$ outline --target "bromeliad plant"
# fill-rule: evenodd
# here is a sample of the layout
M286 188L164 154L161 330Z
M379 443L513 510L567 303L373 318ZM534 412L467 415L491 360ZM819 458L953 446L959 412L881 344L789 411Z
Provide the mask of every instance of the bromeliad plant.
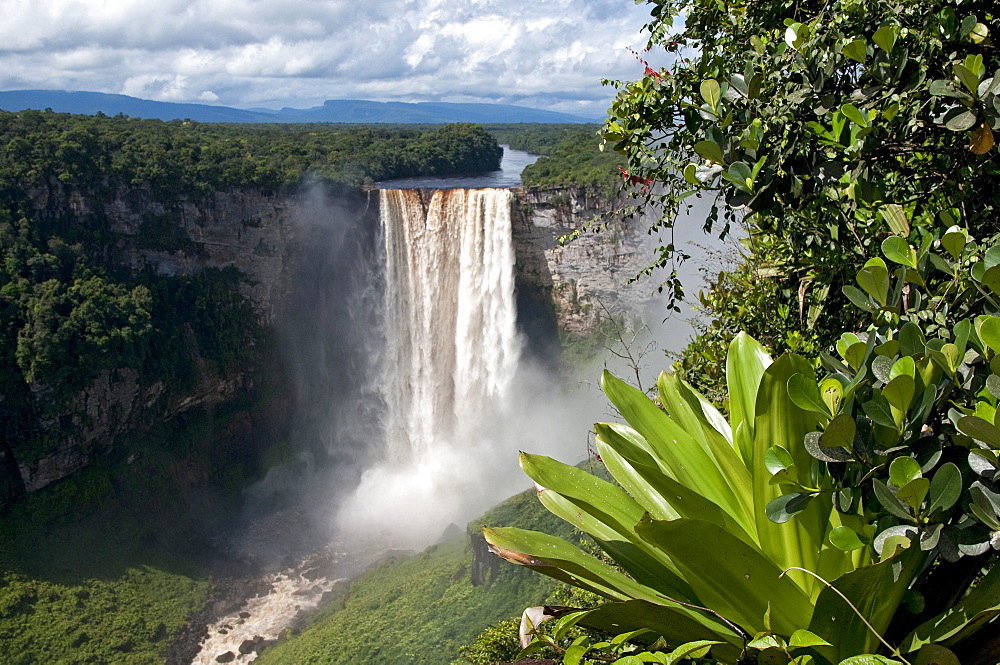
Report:
M1000 613L1000 567L978 580L1000 538L999 449L1000 317L979 313L1000 311L1000 245L985 252L962 231L954 228L914 249L903 236L891 236L882 245L884 256L900 267L892 274L882 258L871 259L845 294L874 318L868 332L844 334L837 346L841 358L822 357L831 374L819 380L809 362L792 354L772 360L758 343L742 333L732 342L727 362L728 420L689 385L663 372L655 401L606 372L601 387L627 423L596 424L598 453L617 484L548 458L521 454L522 469L536 482L540 499L550 510L590 535L616 566L600 560L555 537L517 529L484 529L486 538L499 556L601 595L611 601L576 620L615 633L645 629L672 647L701 640L719 662L735 663L752 656L774 662L848 663L880 649L902 662L957 663L956 652L978 663L995 632L987 627Z

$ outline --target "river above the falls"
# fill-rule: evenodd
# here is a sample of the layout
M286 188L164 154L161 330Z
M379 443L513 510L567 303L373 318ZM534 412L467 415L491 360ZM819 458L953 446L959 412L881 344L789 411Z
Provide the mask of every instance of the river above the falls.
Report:
M521 185L521 173L529 165L539 159L539 155L513 149L504 144L500 170L456 176L422 177L406 178L376 182L377 189L471 189L494 188L513 188Z

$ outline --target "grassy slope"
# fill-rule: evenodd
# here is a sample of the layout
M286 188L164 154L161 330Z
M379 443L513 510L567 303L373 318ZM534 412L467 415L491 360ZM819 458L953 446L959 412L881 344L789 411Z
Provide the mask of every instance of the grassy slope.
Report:
M415 557L387 559L353 583L345 607L333 607L320 614L303 633L264 652L256 662L260 665L325 665L385 662L418 665L446 665L458 657L458 646L471 642L480 631L497 621L519 615L525 607L543 602L555 588L552 581L529 570L503 562L492 584L474 587L470 580L472 553L463 537L431 547ZM572 537L570 526L549 514L538 502L532 489L498 505L470 526L474 530L480 525L517 526Z

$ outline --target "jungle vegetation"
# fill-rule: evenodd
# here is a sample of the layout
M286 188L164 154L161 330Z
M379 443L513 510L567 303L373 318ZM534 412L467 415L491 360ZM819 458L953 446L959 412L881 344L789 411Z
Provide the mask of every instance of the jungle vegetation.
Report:
M539 634L533 646L559 649L565 663L600 662L938 663L997 663L1000 578L1000 469L997 407L1000 396L1000 266L1000 171L994 134L1000 127L1000 61L993 41L1000 30L994 3L957 0L718 3L713 0L650 0L649 47L675 54L675 65L622 83L604 130L605 149L624 155L635 215L653 205L663 213L651 230L669 237L675 215L695 193L715 201L704 230L727 235L737 223L746 228L745 261L720 276L700 300L711 318L670 374L662 373L652 398L606 373L601 384L624 422L596 424L597 452L617 483L609 483L547 458L523 454L522 467L539 487L542 504L596 539L603 553L596 558L554 537L518 529L486 529L486 537L501 556L602 596L604 605L563 615L554 631ZM669 269L685 257L667 240L652 261ZM674 272L664 285L668 298L684 295ZM605 632L575 637L566 632L573 624Z

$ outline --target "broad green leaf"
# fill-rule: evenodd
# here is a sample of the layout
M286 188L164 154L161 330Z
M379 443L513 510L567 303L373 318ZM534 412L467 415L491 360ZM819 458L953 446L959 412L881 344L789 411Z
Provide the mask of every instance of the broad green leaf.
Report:
M922 559L908 550L895 559L872 565L861 567L832 581L832 585L850 601L872 624L878 633L883 635L900 602L902 597ZM814 614L808 626L809 630L834 646L816 646L816 650L830 661L838 664L843 658L862 653L871 653L879 648L878 640L858 617L853 608L832 589L824 586L816 601ZM903 563L898 571L898 585L893 569L895 563Z
M856 424L853 416L847 413L843 413L838 415L828 423L822 434L820 441L823 446L829 448L837 448L835 447L850 449L853 447L856 430Z
M1000 449L1000 430L991 423L977 416L964 416L958 420L957 426L960 431L969 436L985 443L994 449Z
M971 110L960 110L962 111L949 116L944 125L950 130L955 131L965 131L972 128L977 123L977 115L975 111Z
M966 232L958 226L951 226L941 238L941 244L951 255L956 260L960 258L968 241L968 237Z
M883 260L877 257L869 260L858 274L856 279L860 287L877 301L880 305L884 306L887 302L889 287L888 271Z
M693 599L691 589L679 575L668 557L646 545L634 531L634 526L642 519L644 512L641 506L620 488L573 466L566 465L547 457L521 454L521 466L525 473L544 489L539 491L539 500L549 511L595 538L603 549L640 583L673 597L689 601Z
M922 505L925 498L929 490L930 482L927 478L918 478L911 481L899 489L897 494L897 498L905 503L909 506L917 513Z
M780 446L773 446L766 451L764 461L769 473L774 474L786 469L794 465L794 461L786 449Z
M833 546L843 551L851 551L859 549L865 546L858 533L849 527L841 525L834 528L830 531L830 541Z
M683 571L702 603L715 609L740 625L758 631L762 629L762 619L770 601L772 606L771 619L775 632L789 634L812 614L812 606L808 598L789 576L782 576L782 570L764 554L729 534L716 524L699 520L654 521L646 519L637 528L637 532L647 540L669 554Z
M883 241L881 247L883 254L890 260L902 265L915 269L917 268L917 258L915 250L910 246L906 239L900 236L890 236Z
M902 661L896 660L877 654L862 654L844 659L837 665L903 665Z
M868 123L867 119L864 115L857 107L849 103L841 106L840 112L855 124L863 128L868 128Z
M908 355L904 355L903 357L895 361L890 369L888 377L890 381L899 376L907 376L916 379L916 368L914 359ZM902 347L902 342L899 346Z
M696 143L693 148L698 155L709 161L725 166L726 164L721 147L714 141L704 140Z
M867 55L867 49L866 42L862 39L856 39L843 47L843 54L862 64L866 63Z
M704 100L713 110L717 109L721 96L721 87L717 80L713 79L707 79L701 83L700 90L701 95Z
M849 347L845 355L845 359L852 368L859 371L863 364L868 351L866 344L860 342Z
M783 524L789 521L792 517L806 509L813 498L813 494L806 492L798 492L781 495L769 502L765 508L765 514L770 521L776 524Z
M882 390L882 395L890 404L901 412L905 413L910 408L915 391L916 384L914 378L908 375L902 374L892 379ZM900 425L902 421L900 420L895 424Z
M979 337L988 348L995 353L1000 353L1000 317L991 316L983 317L981 326L978 329Z
M791 636L788 645L790 649L802 648L818 646L833 646L828 642L810 631L803 629L797 629Z
M889 468L890 481L898 488L902 487L913 480L922 477L921 465L915 458L907 456L901 456L893 460Z
M645 439L673 478L717 504L739 520L744 518L743 498L737 496L735 489L697 438L693 437L661 410L641 391L629 385L605 371L602 376L602 388L609 399L629 425Z
M906 504L899 500L895 494L880 480L876 478L872 480L874 492L879 501L885 509L894 515L908 521L912 521L913 517L912 513L908 510Z
M816 413L798 408L788 396L787 385L793 375L800 374L815 385L813 369L807 361L791 353L782 356L769 366L762 377L756 401L753 453L748 463L753 477L754 506L766 506L783 494L781 486L771 485L763 460L766 450L774 445L780 445L788 450L795 462L794 469L803 485L811 482L809 471L815 462L803 444L805 435L816 430L819 418ZM831 500L827 494L810 501L808 507L787 524L772 523L765 511L758 510L755 516L760 546L775 563L783 568L794 566L815 570L820 550L824 542ZM816 583L797 570L789 573L803 588L811 591Z
M638 600L606 603L589 612L580 620L579 625L611 634L619 634L623 629L636 628L646 628L656 635L661 635L670 646L701 640L719 643L712 646L713 655L728 662L736 662L742 649L742 640L727 626L705 613L696 619L682 608Z
M801 409L818 413L827 416L833 415L822 400L818 386L814 381L801 374L796 374L789 378L787 386L788 395L792 402Z
M726 365L726 378L730 404L730 422L735 436L737 427L745 423L746 436L752 438L756 399L762 376L772 360L762 345L745 333L741 332L733 340L729 348ZM750 450L740 449L741 457L748 464L750 459Z
M890 428L896 428L896 424L889 407L888 402L880 395L876 395L871 400L862 403L862 409L867 416L874 422L879 425Z
M694 186L698 186L702 183L696 176L698 165L693 163L688 163L683 170L683 175L688 183Z
M980 77L964 65L956 63L953 67L954 74L971 94L975 95L978 90Z
M846 360L847 356L847 351L852 345L861 343L860 338L855 333L849 332L844 332L841 336L836 345L838 353Z
M879 214L893 233L901 237L905 238L909 235L910 225L905 212L902 206L898 204L885 204L879 208Z
M883 26L877 30L873 36L873 41L881 48L888 53L892 51L897 38L897 32L898 28L895 26Z
M835 414L839 409L841 403L844 397L844 391L843 386L839 380L835 378L828 378L821 382L819 389L820 395L830 414Z
M985 577L969 591L963 599L951 608L920 625L904 638L900 645L901 649L906 652L914 651L929 643L939 643L945 646L949 646L982 628L1000 614L1000 566L994 565Z
M871 312L875 309L872 305L868 296L859 289L851 285L844 285L841 290L855 306L864 311Z
M728 424L707 400L687 384L665 372L661 372L657 381L660 402L671 418L694 438L713 459L741 503L744 516L748 519L753 512L750 474L730 441L731 435L727 439Z
M614 568L583 552L560 538L543 533L514 528L494 528L484 527L483 533L493 552L508 561L525 566L564 582L587 589L602 596L618 600L641 599L656 603L662 601L662 596L655 591L631 579Z
M957 502L962 492L962 478L960 470L954 463L948 462L939 467L932 478L929 493L929 501L928 514L932 513L936 510L947 510Z

